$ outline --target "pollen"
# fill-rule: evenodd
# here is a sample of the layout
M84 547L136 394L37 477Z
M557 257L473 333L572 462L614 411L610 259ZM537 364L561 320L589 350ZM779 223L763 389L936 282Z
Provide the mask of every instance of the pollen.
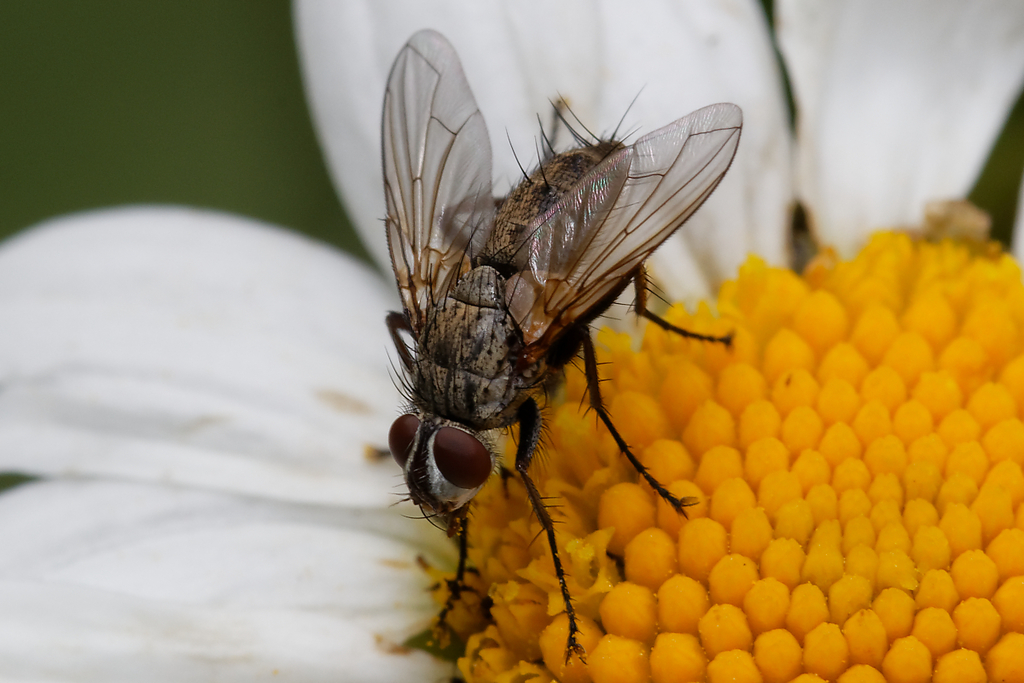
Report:
M750 257L713 303L688 311L679 304L664 314L669 323L701 334L732 335L732 345L687 339L649 324L641 340L606 329L595 335L604 405L638 462L662 488L686 503L683 516L629 462L588 404L582 364L567 367L567 380L548 408L546 444L529 469L550 514L584 658L566 651L570 623L546 535L517 476L492 477L474 501L467 520L469 577L449 624L467 645L458 667L467 681L706 681L971 682L1024 679L1024 287L1017 264L997 249L953 241L921 242L900 234L880 233L850 262L828 256L812 262L803 278ZM513 473L514 439L508 439L505 468ZM451 583L440 581L435 596L444 602Z

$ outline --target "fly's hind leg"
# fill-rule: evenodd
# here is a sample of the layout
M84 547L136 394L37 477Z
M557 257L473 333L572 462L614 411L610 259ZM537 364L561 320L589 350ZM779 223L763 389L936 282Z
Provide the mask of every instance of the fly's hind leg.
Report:
M654 323L663 329L670 331L683 337L700 341L722 343L729 347L732 341L732 333L722 336L706 335L690 331L672 324L647 309L648 284L648 278L642 265L633 275L635 298L634 306L637 315L645 318Z
M584 368L587 381L589 404L609 431L619 448L639 474L661 498L673 506L676 511L686 516L685 507L696 504L700 501L694 497L679 498L666 489L649 471L632 452L614 425L605 407L600 393L598 368L595 349L590 333L582 336L582 347L584 359Z
M533 454L538 444L541 432L541 412L534 399L530 397L519 409L520 438L516 454L515 468L523 482L532 507L546 535L550 548L556 575L561 592L568 620L568 635L565 660L567 664L573 653L583 662L587 653L579 641L579 629L556 542L553 520L547 510L539 491L528 473Z

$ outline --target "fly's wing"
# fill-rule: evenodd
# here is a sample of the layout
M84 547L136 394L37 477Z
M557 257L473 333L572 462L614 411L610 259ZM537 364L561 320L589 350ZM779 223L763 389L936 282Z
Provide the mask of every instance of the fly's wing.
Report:
M494 203L491 187L491 149L486 127L454 49L440 33L424 29L413 36L399 53L390 73L384 100L382 130L384 184L387 210L386 227L392 263L405 311L417 336L435 302L443 298L476 251L481 247L493 225Z
M740 138L742 111L734 104L716 104L701 109L639 139L635 144L617 151L593 169L526 230L515 261L520 273L509 280L506 295L513 318L520 324L531 356L539 358L570 324L598 313L616 287L697 210L719 183L732 162Z

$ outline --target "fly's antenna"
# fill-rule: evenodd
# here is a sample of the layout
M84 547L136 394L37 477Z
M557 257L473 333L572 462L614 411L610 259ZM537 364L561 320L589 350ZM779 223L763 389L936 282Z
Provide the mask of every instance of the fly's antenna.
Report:
M617 139L619 131L629 112L635 104L643 91L642 87L627 107L612 133L610 137L613 141Z

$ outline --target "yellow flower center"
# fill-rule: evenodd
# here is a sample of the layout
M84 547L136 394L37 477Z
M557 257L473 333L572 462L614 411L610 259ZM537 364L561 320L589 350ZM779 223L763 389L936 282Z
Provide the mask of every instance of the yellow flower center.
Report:
M565 661L567 622L549 550L517 477L494 477L474 501L469 523L470 585L449 620L468 642L459 668L468 681L767 681L809 680L962 682L1009 679L1024 670L1024 430L1017 408L1024 403L1024 289L1016 262L995 250L952 241L925 244L898 234L878 234L852 262L821 256L800 276L751 258L719 294L716 317L704 306L693 315L676 305L667 318L693 331L734 335L733 347L689 341L649 325L638 352L629 336L603 329L598 335L604 395L615 423L638 456L674 495L699 497L684 519L639 479L584 400L586 382L580 368L569 368L564 391L548 412L547 444L530 469L550 507L588 661Z

